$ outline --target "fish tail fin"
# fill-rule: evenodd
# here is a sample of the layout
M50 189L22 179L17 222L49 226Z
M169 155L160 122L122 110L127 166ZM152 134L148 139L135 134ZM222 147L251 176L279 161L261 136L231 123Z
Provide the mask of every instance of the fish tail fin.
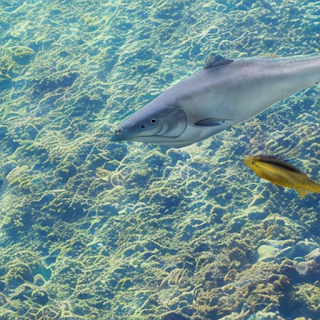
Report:
M296 190L300 196L302 200L308 193L315 192L320 194L320 185L316 183L312 183L312 185L308 187L310 187L310 189L298 188Z
M303 199L307 194L311 192L310 190L305 189L301 188L297 188L296 190L298 193L301 199Z

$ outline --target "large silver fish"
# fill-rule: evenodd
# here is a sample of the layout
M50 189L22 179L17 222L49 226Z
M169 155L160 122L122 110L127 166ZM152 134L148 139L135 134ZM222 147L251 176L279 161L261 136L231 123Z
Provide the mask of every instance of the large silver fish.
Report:
M205 139L235 124L248 120L277 102L305 88L315 86L320 79L320 55L311 55L273 58L269 57L257 57L232 60L217 56L210 55L207 59L203 70L174 85L145 106L120 123L115 131L115 140L131 140L170 146L175 147L182 147Z

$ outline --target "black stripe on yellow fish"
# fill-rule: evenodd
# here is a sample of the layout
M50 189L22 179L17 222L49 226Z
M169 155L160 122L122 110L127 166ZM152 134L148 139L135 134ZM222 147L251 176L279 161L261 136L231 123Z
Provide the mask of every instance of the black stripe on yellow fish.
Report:
M271 182L275 184L283 187L295 189L302 199L307 193L313 192L320 193L320 185L314 182L303 173L299 169L292 165L284 161L275 158L263 156L246 156L244 159L244 163L254 171L258 176Z
M301 172L299 169L292 165L284 161L277 158L268 157L264 156L256 156L259 157L259 161L276 165L277 166L290 170L296 172Z

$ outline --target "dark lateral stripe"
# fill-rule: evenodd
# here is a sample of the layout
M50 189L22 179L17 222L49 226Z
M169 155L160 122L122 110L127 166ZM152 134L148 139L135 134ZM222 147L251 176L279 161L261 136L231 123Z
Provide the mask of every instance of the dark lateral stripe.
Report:
M273 164L275 165L291 171L301 173L301 171L297 168L294 166L288 163L278 159L269 157L262 156L258 156L258 160L262 162L267 163Z

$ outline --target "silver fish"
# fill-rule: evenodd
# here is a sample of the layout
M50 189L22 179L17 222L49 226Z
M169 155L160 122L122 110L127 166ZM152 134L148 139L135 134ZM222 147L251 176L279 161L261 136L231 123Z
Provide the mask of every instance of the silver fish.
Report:
M204 69L181 81L171 87L149 103L119 124L115 131L115 140L131 140L175 147L183 147L205 139L233 125L250 119L277 102L303 89L316 85L320 78L320 55L307 55L287 57L256 57L233 60L217 56L209 55L206 61Z

